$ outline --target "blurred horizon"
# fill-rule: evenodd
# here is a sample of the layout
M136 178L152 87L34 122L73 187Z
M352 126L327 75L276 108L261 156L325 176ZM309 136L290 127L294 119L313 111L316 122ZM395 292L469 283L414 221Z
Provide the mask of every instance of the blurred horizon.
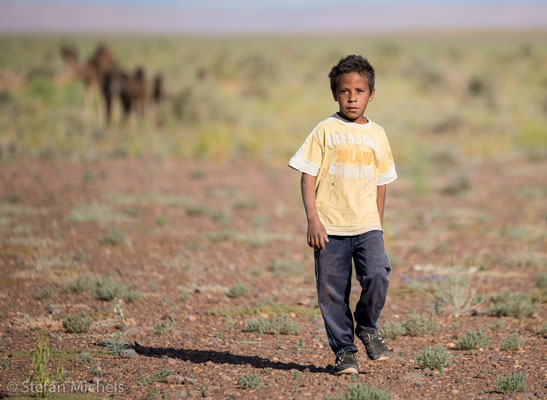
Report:
M412 2L405 0L346 2L342 8L335 0L263 1L235 0L228 3L217 0L206 0L202 1L150 0L85 0L81 1L57 0L0 0L0 33L152 33L214 34L329 34L417 31L547 31L547 3L543 1L486 0L472 1L426 1Z

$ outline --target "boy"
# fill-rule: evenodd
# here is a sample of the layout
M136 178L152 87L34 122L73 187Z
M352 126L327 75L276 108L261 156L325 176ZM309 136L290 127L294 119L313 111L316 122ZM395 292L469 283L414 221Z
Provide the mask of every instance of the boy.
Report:
M316 126L290 161L289 166L302 172L301 187L304 205L308 222L307 237L308 244L315 249L314 254L319 306L323 317L330 346L336 356L334 374L359 374L359 368L355 355L357 348L354 342L354 325L349 303L351 287L352 259L355 265L356 275L362 289L354 314L356 323L355 334L362 340L369 358L375 360L388 357L389 351L378 332L377 323L385 302L391 269L384 247L382 227L386 189L386 185L397 178L389 144L383 128L363 116L367 106L374 96L374 70L367 60L360 56L350 55L340 60L329 73L332 94L339 107L339 111Z

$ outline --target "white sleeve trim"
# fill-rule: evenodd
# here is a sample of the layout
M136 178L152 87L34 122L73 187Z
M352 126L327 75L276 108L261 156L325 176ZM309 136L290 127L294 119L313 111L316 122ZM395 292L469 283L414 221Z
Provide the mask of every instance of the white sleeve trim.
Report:
M293 168L304 173L308 174L312 176L317 176L319 171L320 167L304 158L300 148L295 155L291 159L288 165Z
M393 163L389 170L385 173L378 175L377 180L377 186L380 186L388 184L396 180L397 179L397 175L395 167L395 163L394 165Z

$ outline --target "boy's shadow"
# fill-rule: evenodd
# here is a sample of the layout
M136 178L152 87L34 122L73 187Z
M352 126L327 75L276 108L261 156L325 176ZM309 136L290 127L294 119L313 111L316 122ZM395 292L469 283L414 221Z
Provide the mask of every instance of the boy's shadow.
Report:
M269 368L281 370L296 370L303 371L307 369L311 372L330 373L328 369L311 365L303 365L292 362L288 363L273 361L257 356L249 356L232 354L225 351L185 349L165 348L151 347L135 344L132 348L140 355L161 358L165 356L191 362L197 364L202 364L208 361L219 364L243 365L248 364L256 368Z

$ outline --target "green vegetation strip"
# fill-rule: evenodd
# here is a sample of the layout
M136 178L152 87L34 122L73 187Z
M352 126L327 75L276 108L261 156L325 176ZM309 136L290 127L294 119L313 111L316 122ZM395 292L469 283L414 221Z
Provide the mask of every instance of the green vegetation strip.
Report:
M320 314L320 310L317 308L306 307L282 304L270 304L262 306L230 307L212 309L207 312L217 316L252 316L264 314L278 316L293 313L297 316L302 317L313 317Z
M75 349L51 349L50 361L65 361L75 359L82 353L87 353L91 354L95 358L99 358L106 359L115 358L116 356L109 352L104 350L97 350ZM30 361L32 358L32 352L27 350L23 351L17 351L12 353L8 353L4 352L0 353L0 359L4 359L8 358L12 360L23 360Z

